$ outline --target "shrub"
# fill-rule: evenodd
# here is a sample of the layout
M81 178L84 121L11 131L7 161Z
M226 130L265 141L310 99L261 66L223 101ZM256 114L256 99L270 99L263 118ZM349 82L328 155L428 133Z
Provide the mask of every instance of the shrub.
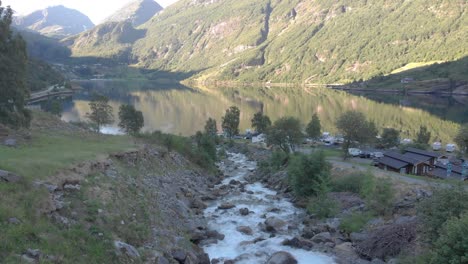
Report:
M386 179L378 179L376 183L372 193L366 197L367 201L369 207L377 213L381 215L385 215L391 213L392 207L394 200L394 191L392 185L390 181Z
M468 263L468 236L465 235L468 234L468 212L460 216L460 218L453 218L447 221L442 227L440 232L440 236L437 240L434 245L433 252L433 256L430 263L451 263L455 264Z
M290 184L294 192L298 196L307 196L318 195L328 190L329 184L330 170L331 166L325 159L323 152L315 152L308 155L302 154L298 154L292 157L288 167L288 175Z
M308 213L315 215L318 219L329 218L335 216L339 211L339 206L336 200L324 194L315 197L311 197L308 202L307 209Z
M441 234L440 229L448 219L460 217L464 213L468 211L468 192L465 191L463 185L450 188L443 188L435 189L432 196L422 201L417 207L417 211L423 226L423 231L428 239L431 241L435 241Z
M340 229L347 233L357 232L362 229L373 216L371 213L367 212L355 212L349 215L348 215L342 219L340 225Z
M334 178L332 181L332 190L338 192L350 192L358 194L363 197L367 197L371 195L375 186L375 182L374 177L371 173L353 173L338 177Z

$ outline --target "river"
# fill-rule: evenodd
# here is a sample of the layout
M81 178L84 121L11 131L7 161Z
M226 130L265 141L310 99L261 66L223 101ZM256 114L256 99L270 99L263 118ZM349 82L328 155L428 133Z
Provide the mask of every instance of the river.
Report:
M226 109L233 105L237 106L241 109L240 126L242 132L250 127L250 121L256 112L262 111L274 121L284 116L293 116L299 118L304 125L310 120L313 113L317 113L321 121L323 131L336 132L335 121L346 110L357 110L362 112L379 127L392 127L400 130L402 137L414 138L421 124L427 126L435 139L439 139L445 142L451 142L461 123L468 122L468 100L454 98L450 99L438 97L397 96L387 95L373 98L369 95L354 95L341 91L336 91L325 88L277 87L191 87L180 85L164 85L147 81L110 81L96 80L77 82L83 89L73 96L72 100L65 103L62 118L66 121L84 121L86 113L90 111L88 104L93 92L102 94L110 98L110 103L114 110L114 116L118 117L118 109L121 104L132 104L143 113L145 124L143 130L151 132L157 130L173 134L192 135L199 130L203 130L206 120L211 117L217 120L218 128L221 132L221 121ZM111 134L118 131L117 122L106 128Z
M305 215L304 209L295 208L291 202L277 195L276 191L271 190L259 183L247 183L246 178L256 167L256 162L248 160L246 156L241 154L228 153L228 160L221 163L219 167L226 177L218 187L225 185L230 185L231 181L236 181L236 188L230 190L228 194L209 205L205 212L205 216L208 221L209 228L225 235L224 239L215 244L208 245L203 248L211 259L217 259L222 261L233 260L241 264L254 264L259 263L264 264L273 253L281 251L289 252L301 264L323 264L334 263L333 258L329 256L316 252L297 249L281 245L285 239L290 239L299 234L302 228L301 220ZM273 235L265 230L264 222L269 218L276 219L287 224L276 230ZM252 234L244 234L236 229L241 226L248 227L252 230ZM236 206L226 210L217 208L221 205L230 203ZM241 216L239 209L246 208L251 212L247 215Z

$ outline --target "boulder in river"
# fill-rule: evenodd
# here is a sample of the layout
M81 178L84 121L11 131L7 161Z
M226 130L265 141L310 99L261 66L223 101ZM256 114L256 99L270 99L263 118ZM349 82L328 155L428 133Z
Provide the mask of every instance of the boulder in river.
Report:
M246 235L251 235L253 234L253 230L250 227L246 226L240 226L236 228L237 231Z
M266 263L267 264L296 264L298 263L296 259L289 253L284 251L280 251L275 253L270 257Z
M286 226L286 222L277 218L273 217L268 217L265 221L265 223L266 231L271 232L275 232L279 231L285 227Z
M222 203L222 204L218 206L218 210L219 209L225 210L233 208L236 206L234 204L227 202L226 203Z
M249 214L250 212L248 208L241 208L239 211L242 216L245 216Z

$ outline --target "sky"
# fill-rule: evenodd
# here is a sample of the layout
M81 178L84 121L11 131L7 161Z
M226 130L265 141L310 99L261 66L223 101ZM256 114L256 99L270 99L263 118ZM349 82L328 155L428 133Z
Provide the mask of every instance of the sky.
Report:
M2 6L6 6L10 5L15 12L19 15L26 15L38 10L46 8L49 6L63 5L69 8L75 9L87 15L96 25L126 4L133 0L1 0ZM178 0L156 0L161 6L165 7L177 1Z

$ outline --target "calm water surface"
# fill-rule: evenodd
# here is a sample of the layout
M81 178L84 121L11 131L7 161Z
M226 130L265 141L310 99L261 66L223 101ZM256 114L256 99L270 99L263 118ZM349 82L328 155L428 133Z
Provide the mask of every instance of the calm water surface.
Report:
M85 114L90 111L88 105L92 92L97 92L110 98L110 102L116 118L120 104L131 104L144 113L145 124L144 131L153 131L158 130L175 134L190 135L203 128L206 120L210 117L216 119L220 130L221 118L228 107L235 105L241 109L241 131L250 128L250 121L254 113L263 110L273 121L284 116L293 116L298 118L305 124L309 121L314 111L318 113L325 131L336 132L335 121L344 111L355 109L363 112L380 127L394 127L400 130L403 136L414 137L420 125L425 125L433 131L433 137L437 137L445 142L451 141L461 123L468 122L468 98L415 97L400 97L388 95L352 95L344 92L331 90L324 88L304 88L300 87L288 88L268 87L205 88L192 88L181 85L175 85L169 86L147 81L79 81L78 84L82 86L83 90L76 94L71 101L65 104L62 118L67 121L86 121ZM107 128L108 131L117 131L117 123Z

